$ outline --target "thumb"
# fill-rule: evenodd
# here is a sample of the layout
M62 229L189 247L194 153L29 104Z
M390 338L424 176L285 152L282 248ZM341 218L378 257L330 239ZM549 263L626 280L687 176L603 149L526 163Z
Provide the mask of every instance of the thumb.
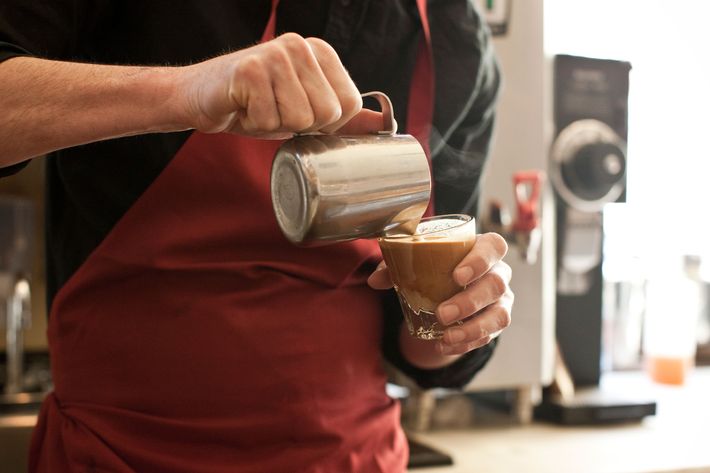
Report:
M389 289L393 287L393 284L390 277L389 270L383 260L369 277L367 281L368 284L371 288L381 290Z
M365 134L381 131L383 128L383 118L382 113L368 109L363 109L335 133L352 135Z

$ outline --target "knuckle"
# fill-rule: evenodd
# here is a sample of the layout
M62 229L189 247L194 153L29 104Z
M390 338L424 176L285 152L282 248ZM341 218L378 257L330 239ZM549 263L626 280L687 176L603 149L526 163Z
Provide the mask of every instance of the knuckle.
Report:
M335 50L330 44L323 40L319 38L315 37L309 37L304 40L311 47L315 49L320 53L331 55L336 55L337 57L337 52Z
M343 112L339 102L336 100L326 100L314 106L316 116L315 121L321 126L333 123L340 119Z
M264 126L264 130L270 132L272 132L278 130L281 126L279 118L271 116L265 121Z
M473 271L472 279L474 280L480 277L484 274L489 270L489 266L488 262L484 257L484 256L478 253L470 254L468 264ZM474 248L475 251L475 245Z
M356 92L350 92L345 94L341 97L340 102L343 111L343 115L354 115L358 113L362 108L363 104L362 98L360 94Z
M471 290L466 292L466 301L467 305L471 307L471 312L476 312L481 309L480 305L478 301L480 297L475 291Z
M343 110L340 104L336 102L332 104L328 107L327 111L324 115L324 119L328 125L337 121L341 118L343 114Z
M257 131L258 130L258 126L251 120L244 120L241 122L241 126L244 131L248 133L253 133Z
M314 122L314 118L313 114L306 110L303 110L298 113L290 114L283 118L282 122L282 126L287 129L296 131L308 129L312 126Z
M239 60L238 74L239 80L249 83L256 83L261 82L264 76L263 64L261 58L255 55L251 55Z
M494 273L488 273L487 278L491 287L492 296L496 298L500 298L506 293L508 289L508 285L504 278L500 274Z
M255 117L254 121L259 131L271 132L275 131L280 128L280 119L273 114L263 114Z
M510 326L512 322L512 318L510 313L506 308L501 308L497 316L498 320L497 319L499 329L506 328Z
M502 257L506 255L508 251L508 245L506 241L500 234L491 232L487 234L491 240L491 244L498 254Z
M472 338L476 341L480 340L488 336L489 334L488 330L480 326Z
M297 33L293 32L289 32L279 35L278 40L282 43L292 47L294 46L298 47L299 45L304 44L305 41L303 37Z
M269 62L272 67L278 69L282 69L288 66L291 62L290 57L288 51L284 48L274 48L271 52L269 58Z
M311 54L312 49L309 45L309 42L304 39L303 37L296 33L287 33L281 36L283 39L282 43L285 49L288 53L293 55L302 56L307 54Z
M310 128L314 123L315 119L312 113L308 113L310 114L305 114L301 117L297 130L301 130Z

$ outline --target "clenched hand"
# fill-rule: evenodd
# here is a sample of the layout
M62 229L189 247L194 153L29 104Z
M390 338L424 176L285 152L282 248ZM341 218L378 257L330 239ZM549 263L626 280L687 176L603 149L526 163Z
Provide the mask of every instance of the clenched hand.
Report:
M204 132L229 132L264 138L286 138L297 132L333 132L347 126L345 130L350 133L364 133L380 129L382 125L381 113L362 109L361 95L332 47L318 38L304 38L294 33L288 33L265 43L183 68L182 85L185 111L190 126Z

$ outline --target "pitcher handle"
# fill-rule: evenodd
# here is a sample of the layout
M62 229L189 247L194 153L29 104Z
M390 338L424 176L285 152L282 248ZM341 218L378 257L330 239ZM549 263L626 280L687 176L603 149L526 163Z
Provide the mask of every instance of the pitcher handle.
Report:
M361 94L361 98L371 97L375 98L379 103L382 110L383 120L383 129L378 131L373 132L373 134L391 136L397 133L397 124L393 114L393 107L391 101L387 95L379 91L373 91ZM294 136L321 136L327 134L319 131L310 131L312 132L298 133L294 133Z
M379 102L383 116L383 130L377 132L378 135L394 135L397 131L397 123L394 118L392 102L385 93L378 91L372 91L360 95L364 98L369 97L374 97Z

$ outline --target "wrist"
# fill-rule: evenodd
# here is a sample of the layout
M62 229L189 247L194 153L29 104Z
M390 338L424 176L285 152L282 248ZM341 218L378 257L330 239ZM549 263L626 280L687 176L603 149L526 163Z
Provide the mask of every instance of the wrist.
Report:
M225 71L224 62L224 57L218 57L197 64L175 68L173 78L175 110L175 115L184 129L195 129L207 133L214 133L224 131L232 118L234 113L233 106L229 101L229 82L225 80L225 74L230 77L229 71Z
M194 128L194 124L190 116L183 85L185 72L185 67L152 67L148 68L138 68L133 77L135 81L134 85L138 92L134 97L138 98L139 102L138 106L147 112L143 116L145 121L142 126L146 132L168 132L179 131Z

